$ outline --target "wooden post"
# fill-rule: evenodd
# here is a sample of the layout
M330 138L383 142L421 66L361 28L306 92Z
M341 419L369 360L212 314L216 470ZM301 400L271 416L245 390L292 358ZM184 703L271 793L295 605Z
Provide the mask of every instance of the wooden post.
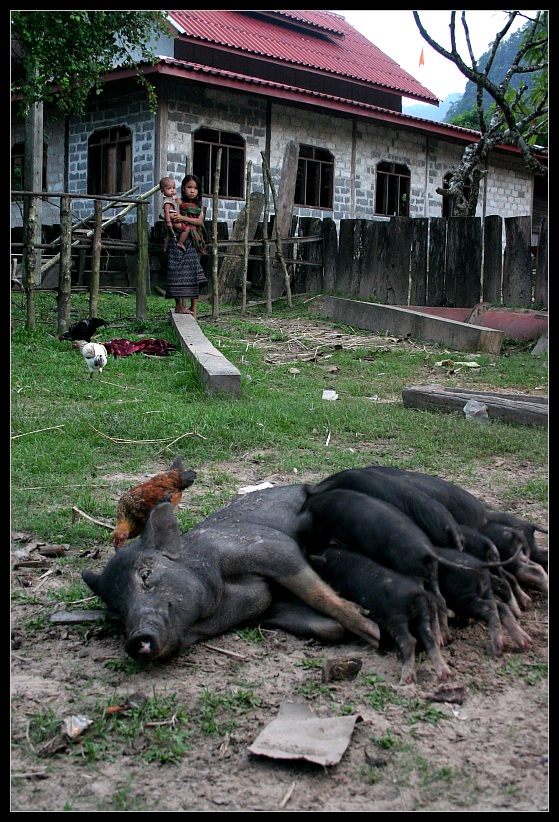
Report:
M300 219L300 232L303 237L309 237L314 236L318 238L315 243L301 244L299 257L303 261L312 262L323 265L322 229L320 218L304 217ZM297 266L297 274L296 291L311 293L321 293L324 287L323 282L323 269L318 266L306 266L302 264Z
M279 191L276 198L276 189L271 176L271 171L267 162L266 164L267 172L270 176L270 183L274 200L276 235L285 238L290 237L292 230L292 221L297 174L299 149L295 141L289 140L285 147L279 184ZM287 274L280 244L276 250L276 260L272 262L271 268L272 288L272 298L279 297L283 290L283 282ZM287 289L288 301L290 304L290 288Z
M532 302L532 273L531 250L531 216L526 216L504 218L506 241L503 268L503 281L502 288L504 305L511 307L520 307L531 308Z
M285 287L287 298L288 306L292 308L292 303L289 273L286 266L282 248L280 221L280 213L275 187L269 166L264 152L261 152L265 173L271 189L274 203L275 217L274 221L276 238L276 256L280 264L284 277ZM291 227L291 217L290 215L289 227Z
M246 316L247 281L249 250L249 234L250 212L251 168L252 170L252 161L248 161L247 165L246 180L246 191L245 200L246 218L244 234L244 252L242 278L242 299L241 312L242 316Z
M441 306L446 295L445 286L445 265L447 237L447 220L442 217L430 217L429 220L429 264L427 284L426 306Z
M501 298L503 260L502 234L503 228L503 218L499 215L488 215L484 218L483 239L483 274L482 295L483 301L501 305Z
M101 245L102 225L102 201L96 200L94 203L94 230L92 242L91 272L90 293L90 317L98 317L98 301L100 278Z
M25 117L25 146L24 169L24 188L36 192L43 191L43 101L30 104ZM35 215L33 245L33 252L36 260L34 269L35 285L41 286L41 250L40 246L42 239L42 200L35 200Z
M22 258L23 262L23 288L26 295L27 303L27 330L35 330L35 280L37 263L35 253L35 239L37 196L24 196L24 215L23 219L24 231L24 241Z
M136 319L144 321L147 317L147 297L149 278L148 237L147 211L148 205L146 202L137 203L137 245L138 249L137 258L136 287Z
M264 179L264 205L262 231L264 272L265 280L266 307L268 313L272 314L272 297L271 284L270 261L269 226L269 190L265 177Z
M409 304L412 305L422 306L426 305L427 282L428 242L428 218L416 218L412 220L412 252L410 270L410 293Z
M60 224L61 228L60 243L60 258L58 304L58 333L62 334L67 331L70 323L71 279L71 256L72 234L72 217L71 198L67 196L62 196L60 202Z
M445 282L445 296L454 307L473 307L479 303L482 295L481 281L482 261L482 231L481 218L472 216L449 217L447 233L447 252Z
M214 177L212 208L212 236L213 244L212 267L212 319L217 321L219 314L218 268L218 246L217 248L218 234L219 185L220 177L222 149L219 147L216 158L216 167Z
M338 238L338 232L336 224L332 217L322 219L322 235L323 285L324 291L328 293L332 293L336 290L337 274Z
M534 306L548 308L548 216L542 218L537 252L535 281L534 290Z

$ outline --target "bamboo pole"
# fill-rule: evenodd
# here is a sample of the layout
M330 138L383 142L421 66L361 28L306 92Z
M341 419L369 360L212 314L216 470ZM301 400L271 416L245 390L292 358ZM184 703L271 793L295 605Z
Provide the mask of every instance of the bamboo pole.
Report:
M212 319L217 321L219 313L218 273L218 260L217 239L218 233L219 187L221 164L222 149L220 147L217 152L213 186L212 213L212 236L213 242L212 255Z
M148 205L145 201L137 205L137 259L136 282L136 319L141 320L147 320L147 298L150 274L149 269L148 244L148 228L147 213Z
M264 177L264 199L263 222L262 234L263 248L263 256L265 280L266 310L268 314L272 314L271 281L270 258L270 246L268 237L269 219L269 187Z
M60 334L65 332L69 328L70 318L71 286L71 243L72 221L72 210L70 197L62 196L60 203L60 224L61 228L60 243L61 247L60 256L58 303L58 330Z
M26 295L27 303L27 330L35 330L35 291L36 257L34 247L37 210L37 197L33 196L24 200L24 227L23 266L24 273L23 282L23 288Z
M250 211L251 174L252 166L252 161L249 160L247 164L246 183L246 193L245 200L246 218L244 234L244 249L242 279L242 299L241 312L242 316L246 315L247 283L249 252L249 233Z
M292 308L292 300L289 274L287 268L283 254L280 229L279 220L279 214L277 197L275 187L269 166L264 152L261 152L265 173L271 189L274 203L275 217L274 221L276 238L276 256L280 263L282 271L284 275L287 300L289 308Z
M142 195L134 202L125 207L122 211L105 221L102 227L106 227L127 214L134 208L136 208L138 200L141 201L146 199L159 190L159 185L157 185ZM60 254L57 254L41 267L41 274L43 274L57 263L60 258ZM91 237L94 232L93 228L85 232L85 237ZM72 247L74 247L80 243L80 240L76 240L72 243ZM87 195L84 195L84 199L87 199Z
M98 317L98 304L100 277L101 249L101 240L103 224L102 221L102 201L95 201L94 206L94 230L92 244L91 276L90 293L90 317Z
M95 214L95 210L84 218L80 220L73 225L73 231L94 218ZM106 204L102 209L103 212L111 208L114 208L118 206L117 202L112 201ZM139 186L135 186L123 194L123 197L128 197L135 192L134 191L138 190ZM57 238L47 244L47 248L55 246L60 243L60 238Z

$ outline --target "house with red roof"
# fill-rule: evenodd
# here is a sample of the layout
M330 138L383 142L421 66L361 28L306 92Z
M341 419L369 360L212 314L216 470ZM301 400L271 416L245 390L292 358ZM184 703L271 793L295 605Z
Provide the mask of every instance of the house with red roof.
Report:
M130 70L114 69L100 95L92 95L85 116L64 118L45 107L44 191L97 194L151 190L163 175L173 176L178 184L188 170L202 178L209 219L217 155L221 148L221 173L219 187L219 219L232 225L245 204L247 164L251 163L252 190L264 190L262 155L264 151L277 187L288 145L298 146L293 215L339 220L350 218L387 219L392 216L431 217L449 216L449 201L437 193L461 158L465 146L477 140L478 132L402 113L402 97L437 106L439 101L430 91L336 13L317 10L194 10L168 10L169 36L157 42L158 62L140 67L157 90L157 113L150 113L146 93ZM498 214L503 217L529 215L542 208L548 194L536 192L534 179L514 147L499 144L491 153L478 201L478 216ZM24 124L14 116L12 123L12 168L23 162ZM73 212L76 220L91 213L91 201L73 200ZM150 199L149 219L155 222L160 210L160 194ZM43 221L48 223L49 203L43 203Z

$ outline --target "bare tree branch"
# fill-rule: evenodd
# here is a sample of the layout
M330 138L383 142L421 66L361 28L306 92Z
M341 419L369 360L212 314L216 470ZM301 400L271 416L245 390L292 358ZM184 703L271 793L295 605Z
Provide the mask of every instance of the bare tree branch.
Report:
M547 131L547 94L534 104L528 97L528 86L521 82L519 89L512 89L511 82L515 76L547 71L547 36L542 36L541 11L532 18L517 11L509 11L507 22L495 35L485 65L481 69L473 51L465 10L460 18L469 58L468 65L457 48L456 11L450 11L450 51L432 38L423 26L417 11L413 11L414 20L424 40L439 54L455 64L462 74L476 86L476 112L480 136L478 141L465 147L460 165L453 172L447 189L437 189L437 193L454 200L454 213L458 215L475 215L480 183L487 172L484 167L489 154L497 144L515 145L519 150L527 169L537 175L547 175L547 166L539 158L548 151L534 145L534 138ZM514 22L519 15L527 20L526 31L509 68L498 85L489 78L500 45L507 36ZM484 92L488 93L495 105L488 122L488 113L484 108ZM469 197L465 196L465 189L469 189ZM547 28L547 19L543 22Z

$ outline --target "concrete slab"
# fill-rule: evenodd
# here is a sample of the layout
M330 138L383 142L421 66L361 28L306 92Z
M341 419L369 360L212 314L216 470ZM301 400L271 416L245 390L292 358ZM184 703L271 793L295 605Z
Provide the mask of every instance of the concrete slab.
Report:
M456 351L473 352L480 351L495 354L500 352L504 336L503 331L425 314L421 312L394 306L388 306L368 302L325 296L319 309L320 316L324 318L376 332L438 343Z
M241 392L241 375L238 369L229 362L219 350L215 348L202 332L195 318L188 314L177 314L171 310L171 320L178 334L182 350L195 362L202 385L211 393L226 393L238 396Z
M548 314L544 312L528 309L510 309L502 307L493 307L488 304L482 303L472 309L464 308L409 306L406 309L440 317L503 331L505 337L518 340L538 340L548 330Z

